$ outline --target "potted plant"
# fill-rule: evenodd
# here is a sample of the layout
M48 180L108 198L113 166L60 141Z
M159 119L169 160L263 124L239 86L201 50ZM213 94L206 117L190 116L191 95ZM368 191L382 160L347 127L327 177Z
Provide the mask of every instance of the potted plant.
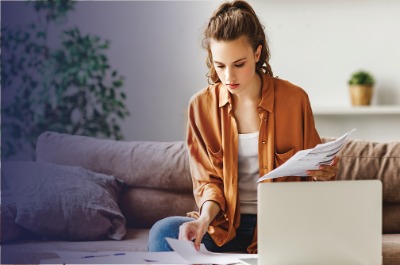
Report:
M363 105L370 105L373 91L373 87L375 83L373 76L369 73L365 71L358 71L354 73L353 73L349 81L348 81L351 98L352 105L354 106Z

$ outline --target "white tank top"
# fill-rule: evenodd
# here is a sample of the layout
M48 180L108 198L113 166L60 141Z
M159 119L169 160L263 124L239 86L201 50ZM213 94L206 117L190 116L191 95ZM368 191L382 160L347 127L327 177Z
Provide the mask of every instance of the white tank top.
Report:
M258 145L259 132L254 132L256 133L239 134L238 141L238 188L240 208L240 214L257 214L257 181L259 177Z

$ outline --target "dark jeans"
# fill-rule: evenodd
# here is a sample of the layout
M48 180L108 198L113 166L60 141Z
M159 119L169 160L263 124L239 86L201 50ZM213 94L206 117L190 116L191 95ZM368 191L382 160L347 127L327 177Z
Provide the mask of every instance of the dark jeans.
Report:
M249 214L241 214L241 223L236 232L236 237L224 245L220 247L216 245L209 234L207 233L203 236L202 242L205 246L207 250L214 252L246 252L247 247L251 244L257 221L257 215ZM193 221L193 218L176 216L172 217L168 217L157 222L151 229L149 235L149 244L148 248L150 252L173 251L165 239L167 237L174 238L178 238L180 225L186 222Z

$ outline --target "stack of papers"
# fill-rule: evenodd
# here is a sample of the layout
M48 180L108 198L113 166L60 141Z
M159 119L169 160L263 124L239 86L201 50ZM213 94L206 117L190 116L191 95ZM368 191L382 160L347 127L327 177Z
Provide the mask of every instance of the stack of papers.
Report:
M259 179L258 182L269 179L277 178L287 176L298 176L307 177L307 170L318 170L320 165L326 164L330 164L335 156L341 149L344 143L347 139L356 129L352 129L352 130L346 133L334 141L329 142L322 144L320 144L313 148L304 150L298 152L283 164L277 168L266 174Z

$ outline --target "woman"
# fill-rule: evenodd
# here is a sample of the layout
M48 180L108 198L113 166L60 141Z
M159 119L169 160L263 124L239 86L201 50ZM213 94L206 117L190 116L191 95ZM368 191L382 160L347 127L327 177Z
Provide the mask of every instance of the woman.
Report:
M149 251L166 251L171 250L164 238L170 237L194 241L197 250L202 242L208 250L218 252L244 252L255 253L257 249L256 227L257 213L257 179L282 164L299 150L311 148L320 143L320 139L315 127L312 112L307 94L300 88L288 82L274 77L269 62L270 54L263 28L251 6L242 0L222 4L213 14L205 31L204 45L208 52L207 64L209 68L209 78L212 84L192 97L189 106L189 119L187 141L190 159L190 166L194 189L194 195L200 211L191 213L186 217L169 217L156 223L150 231ZM309 178L291 176L275 179L275 181L331 180L336 176L338 158L335 157L331 165L324 165L318 170L308 171Z

